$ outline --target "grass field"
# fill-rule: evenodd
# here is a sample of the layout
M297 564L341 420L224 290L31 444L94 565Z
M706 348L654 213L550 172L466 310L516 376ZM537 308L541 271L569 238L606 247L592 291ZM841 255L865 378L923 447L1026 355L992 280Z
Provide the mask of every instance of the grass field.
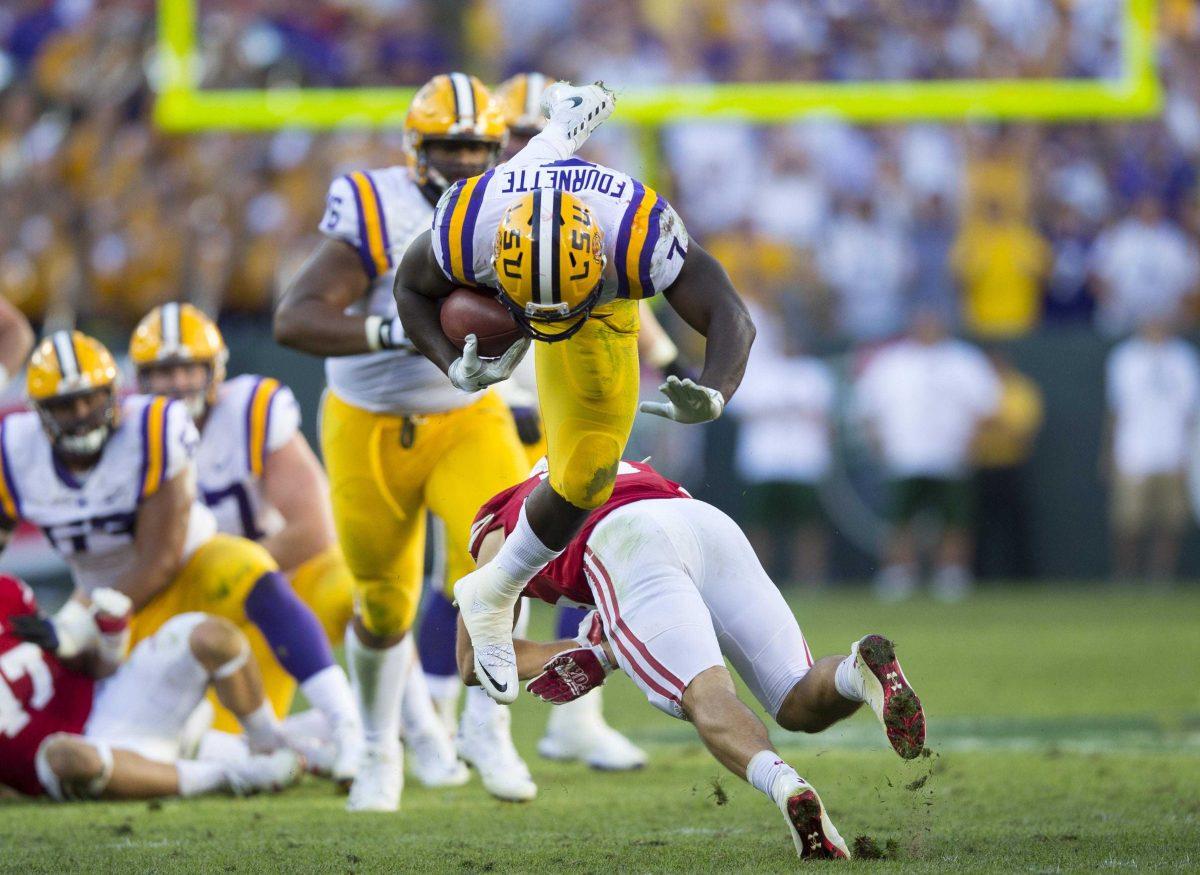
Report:
M920 601L889 609L858 595L796 596L792 602L816 654L844 652L851 639L867 631L884 631L897 641L906 671L926 702L933 756L905 764L889 752L872 717L861 713L835 730L814 738L775 733L784 755L818 788L845 838L868 837L884 858L852 862L852 868L885 871L1092 871L1112 869L1197 870L1200 866L1200 688L1193 673L1200 662L1200 590L1184 593L1031 589L983 595L961 606ZM487 798L476 781L459 790L429 791L409 781L400 815L347 815L328 785L314 780L279 796L240 800L60 806L22 802L0 803L0 872L82 871L329 872L420 871L779 871L799 865L779 814L763 797L710 761L688 726L649 708L625 677L606 686L609 718L653 754L650 767L634 775L607 775L539 761L533 751L545 710L524 697L515 708L515 732L540 784L539 799L521 807Z

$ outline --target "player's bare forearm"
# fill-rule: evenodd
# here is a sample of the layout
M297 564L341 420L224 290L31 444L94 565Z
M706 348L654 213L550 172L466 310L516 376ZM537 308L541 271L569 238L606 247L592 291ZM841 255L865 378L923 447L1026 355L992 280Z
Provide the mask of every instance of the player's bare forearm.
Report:
M396 276L393 292L405 334L416 349L437 365L444 372L448 372L451 365L462 353L446 336L442 329L439 315L440 299L450 294L454 287L445 277L436 263L430 242L430 232L426 231L415 239L406 252Z
M193 502L195 498L194 474L189 468L164 483L156 493L141 504L138 511L134 544L135 560L129 572L116 583L114 587L132 599L134 611L140 610L171 582L179 571Z
M698 383L719 391L727 403L741 383L747 359L756 331L749 313L722 266L694 241L689 247L683 267L675 281L665 292L666 299L687 323L706 338L705 362Z
M316 249L287 288L275 311L273 326L275 339L282 345L315 355L330 357L363 354L371 351L367 336L365 316L347 314L345 309L365 295L370 282L356 254L348 245L339 241L325 240Z
M289 572L330 547L336 539L330 506L328 500L329 484L319 462L302 434L295 434L290 441L269 454L264 465L262 480L263 496L267 503L278 510L285 522L278 532L263 539L262 543L282 569Z

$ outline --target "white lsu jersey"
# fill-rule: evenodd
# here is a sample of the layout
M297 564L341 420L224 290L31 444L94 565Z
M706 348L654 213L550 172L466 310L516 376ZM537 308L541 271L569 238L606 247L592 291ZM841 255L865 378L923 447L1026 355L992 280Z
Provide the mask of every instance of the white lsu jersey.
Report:
M444 274L455 284L496 288L498 284L492 261L496 233L507 207L525 194L542 188L571 192L589 207L604 234L604 251L613 270L607 272L601 303L617 298L638 299L650 297L668 288L678 276L690 241L682 221L666 199L628 174L574 157L550 161L524 161L520 152L514 159L487 172L451 185L437 204L431 237L434 254Z
M284 521L278 512L264 500L260 482L267 457L290 441L298 432L301 419L299 406L291 390L275 379L252 375L241 375L221 384L215 404L210 408L201 433L196 459L199 493L215 516L219 531L255 540L278 531Z
M54 455L37 412L13 413L0 422L0 517L27 521L41 528L51 544L68 562L77 586L87 592L116 585L129 570L135 559L133 544L139 505L168 481L192 465L199 436L183 404L160 397L133 394L122 400L120 422L103 448L97 465L82 478L65 468ZM191 508L184 551L185 558L213 536L217 528L212 515L199 500Z
M430 226L433 210L407 168L397 167L355 172L335 179L329 188L326 210L319 228L324 235L347 243L355 249L371 282L369 292L346 311L358 315L376 315L388 320L398 315L393 295L394 275L409 244ZM437 366L413 349L400 349L326 359L327 385L345 402L372 412L398 414L438 413L460 408L477 399L455 388Z

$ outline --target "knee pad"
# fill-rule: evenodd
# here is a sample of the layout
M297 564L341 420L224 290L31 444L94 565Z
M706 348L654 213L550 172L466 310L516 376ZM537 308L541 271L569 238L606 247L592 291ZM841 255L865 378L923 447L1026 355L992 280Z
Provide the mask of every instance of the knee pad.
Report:
M391 637L408 631L414 622L418 607L420 594L419 587L414 591L395 580L375 579L358 579L355 584L354 601L355 614L360 618L365 628L373 635L381 637Z
M586 434L576 442L562 465L554 464L556 460L552 460L551 485L566 500L577 507L590 510L601 506L610 496L614 488L622 447L621 443L613 436L601 433Z
M99 799L111 779L113 768L113 757L111 748L107 743L96 741L87 741L88 745L98 754L102 765L101 773L96 777L83 784L70 784L64 787L49 762L48 751L56 742L71 738L83 738L67 733L55 733L46 737L39 746L35 758L35 770L42 787L50 797L59 802L92 799Z

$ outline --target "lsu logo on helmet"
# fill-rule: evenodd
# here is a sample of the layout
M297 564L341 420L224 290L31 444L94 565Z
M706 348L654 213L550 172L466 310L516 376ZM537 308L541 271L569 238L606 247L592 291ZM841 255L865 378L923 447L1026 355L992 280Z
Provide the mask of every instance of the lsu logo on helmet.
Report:
M502 113L488 90L478 78L459 72L437 75L419 89L410 106L405 120L405 142L410 164L420 185L430 183L442 190L458 178L465 178L484 171L493 164L507 136L507 127ZM429 159L428 146L437 142L481 143L489 147L489 161L483 166L442 167Z
M580 330L600 296L606 260L603 245L603 231L585 203L570 193L551 189L538 189L517 199L507 208L499 225L494 243L492 261L499 285L498 296L525 332L535 339L550 343L565 340Z
M91 457L100 452L118 421L116 394L118 372L114 359L106 347L97 340L79 331L63 331L53 333L42 341L35 350L27 367L26 388L28 399L41 418L43 427L55 448L65 455L80 458ZM103 395L101 402L83 411L76 401L96 394Z
M195 397L180 396L195 419L204 412L204 405L215 403L217 390L224 379L228 350L218 327L209 317L192 304L171 302L154 308L137 325L130 342L130 356L135 366L143 392L152 390L146 385L148 376L154 369L186 364L200 364L208 367L208 379L205 389Z

